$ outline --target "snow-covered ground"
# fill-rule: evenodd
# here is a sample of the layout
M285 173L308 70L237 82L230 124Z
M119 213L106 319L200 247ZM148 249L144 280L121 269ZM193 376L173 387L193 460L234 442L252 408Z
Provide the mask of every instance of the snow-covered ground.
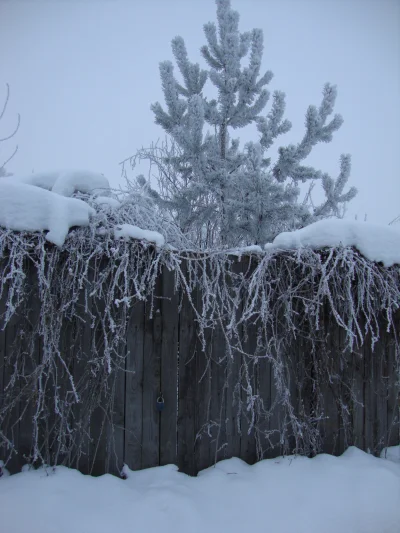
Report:
M351 447L340 457L320 455L312 459L301 457L290 457L266 460L250 467L237 458L223 461L192 478L177 472L177 468L172 465L134 472L126 468L127 480L107 475L97 478L85 476L74 470L61 467L27 471L0 479L0 532L5 533L223 533L263 532L268 533L400 533L400 446L389 450L386 459L379 459Z

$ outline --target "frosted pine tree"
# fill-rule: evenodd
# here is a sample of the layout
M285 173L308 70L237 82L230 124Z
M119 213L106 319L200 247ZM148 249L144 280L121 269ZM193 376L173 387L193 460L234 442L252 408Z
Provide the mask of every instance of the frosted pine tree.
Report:
M141 151L136 157L149 159L158 167L160 192L153 191L154 200L170 211L183 232L189 235L200 247L225 246L266 242L283 230L297 228L323 217L338 216L344 203L352 199L357 191L353 188L344 193L350 170L350 156L342 156L341 172L336 181L325 173L302 164L318 142L331 142L332 134L343 124L340 115L332 116L336 95L336 87L329 84L325 84L321 107L309 106L306 115L306 131L301 143L280 148L278 160L274 164L265 156L268 150L279 136L291 130L291 123L284 118L285 96L280 90L273 93L271 109L265 117L262 113L271 98L267 87L273 76L270 71L261 74L263 47L263 33L260 29L239 33L239 14L231 9L230 0L217 0L217 23L204 24L206 43L200 50L208 69L201 69L198 63L190 63L183 37L175 37L172 42L172 50L180 75L180 81L176 78L172 62L166 60L160 64L160 74L166 107L157 102L152 107L156 123L162 126L170 140L167 146ZM314 182L321 179L327 199L320 207L299 200L299 182ZM238 139L232 138L232 131L255 124L260 135L258 143L249 143L241 151ZM209 100L204 93L207 81L217 89L217 98Z

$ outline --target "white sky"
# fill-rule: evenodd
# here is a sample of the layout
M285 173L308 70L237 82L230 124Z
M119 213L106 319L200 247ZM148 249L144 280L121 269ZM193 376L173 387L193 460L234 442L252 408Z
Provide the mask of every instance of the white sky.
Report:
M150 104L158 100L163 103L157 63L165 59L172 59L170 41L177 34L184 36L191 60L204 64L198 50L204 42L203 24L216 18L214 0L30 0L0 0L0 103L4 98L6 81L11 85L11 98L6 118L0 125L0 136L4 136L15 122L17 112L21 113L21 126L16 139L1 147L0 157L5 160L17 141L20 150L7 169L17 174L64 168L84 168L103 172L114 186L121 182L119 162L144 146L164 136L160 127L154 124ZM387 223L400 213L400 0L232 0L232 6L239 11L241 32L258 26L264 30L265 50L263 61L264 70L273 70L274 77L268 88L283 90L287 96L286 117L294 124L290 133L278 139L277 145L300 141L304 132L304 115L309 104L319 105L324 82L337 83L339 93L335 111L343 115L344 123L330 144L317 145L307 162L337 177L340 153L352 153L352 184L360 190L357 198L349 205L348 216L363 218L366 213L369 221ZM246 130L240 137L242 143L255 137L255 130Z

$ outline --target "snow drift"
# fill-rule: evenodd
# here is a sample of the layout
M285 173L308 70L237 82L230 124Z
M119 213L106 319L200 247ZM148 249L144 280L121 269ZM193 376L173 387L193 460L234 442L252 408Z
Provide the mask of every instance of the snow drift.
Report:
M9 533L108 533L112 532L139 533L203 533L241 533L245 531L283 533L398 533L400 521L400 464L371 456L355 448L349 448L340 458L322 454L312 459L290 456L261 461L252 467L235 458L222 461L193 478L178 472L174 464L135 472L125 468L126 481L107 474L98 478L82 475L78 471L61 467L32 470L0 479L1 531Z
M69 198L58 195L44 189L30 185L10 181L3 178L0 182L0 226L17 231L40 231L47 230L46 239L58 246L62 246L70 228L74 226L87 226L91 216L95 214L95 210L86 203L76 198Z
M84 170L64 170L60 171L55 171L35 173L27 176L13 176L6 179L13 183L18 183L31 185L51 191L63 196L72 196L75 192L88 193L98 192L102 190L108 190L110 187L108 180L100 173Z
M306 247L317 249L328 247L354 247L369 260L382 263L387 267L400 263L400 232L392 226L335 219L326 219L314 223L301 229L291 232L283 232L276 237L273 242L265 245L265 250L284 249L295 249Z

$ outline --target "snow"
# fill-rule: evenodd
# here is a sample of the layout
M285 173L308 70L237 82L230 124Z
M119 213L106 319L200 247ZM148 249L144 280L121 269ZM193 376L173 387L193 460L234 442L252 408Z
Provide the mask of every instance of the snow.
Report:
M9 533L109 533L115 532L138 533L218 533L268 532L273 533L399 533L400 517L400 465L390 461L373 457L355 448L349 448L340 458L322 454L312 459L292 456L264 461L251 466L235 458L223 461L192 478L178 472L176 467L171 465L134 472L125 467L126 480L107 475L96 478L82 475L78 471L61 467L31 470L0 479L0 495L1 531Z
M394 264L400 264L400 232L392 226L335 219L326 219L314 223L304 228L291 232L283 232L276 237L273 242L265 245L265 250L284 249L297 249L303 247L309 247L313 249L342 246L347 247L353 246L358 249L361 254L371 261L382 262L384 266L388 267Z
M121 206L121 203L116 199L111 197L103 196L99 196L95 198L94 197L93 201L96 205L110 207L108 208L115 209Z
M381 458L384 458L388 460L399 464L400 466L400 446L391 446L393 447L384 448L381 453Z
M132 238L140 240L144 240L155 243L159 248L165 244L165 240L163 236L159 233L155 231L145 230L133 225L127 224L123 224L117 226L114 231L115 237L118 238L123 238L127 239Z
M109 189L109 182L102 174L86 170L63 170L59 171L42 172L24 176L13 176L9 178L4 178L13 183L22 183L31 185L52 191L63 196L72 196L74 192L91 193L97 190Z
M237 248L229 252L230 255L235 255L239 256L248 254L257 253L255 254L261 253L263 252L262 248L258 245L252 245L248 246Z
M0 226L9 229L19 231L49 231L46 235L47 240L59 246L63 245L70 228L74 226L87 226L91 215L95 215L95 210L80 199L64 197L36 186L16 182L6 179L0 179Z

